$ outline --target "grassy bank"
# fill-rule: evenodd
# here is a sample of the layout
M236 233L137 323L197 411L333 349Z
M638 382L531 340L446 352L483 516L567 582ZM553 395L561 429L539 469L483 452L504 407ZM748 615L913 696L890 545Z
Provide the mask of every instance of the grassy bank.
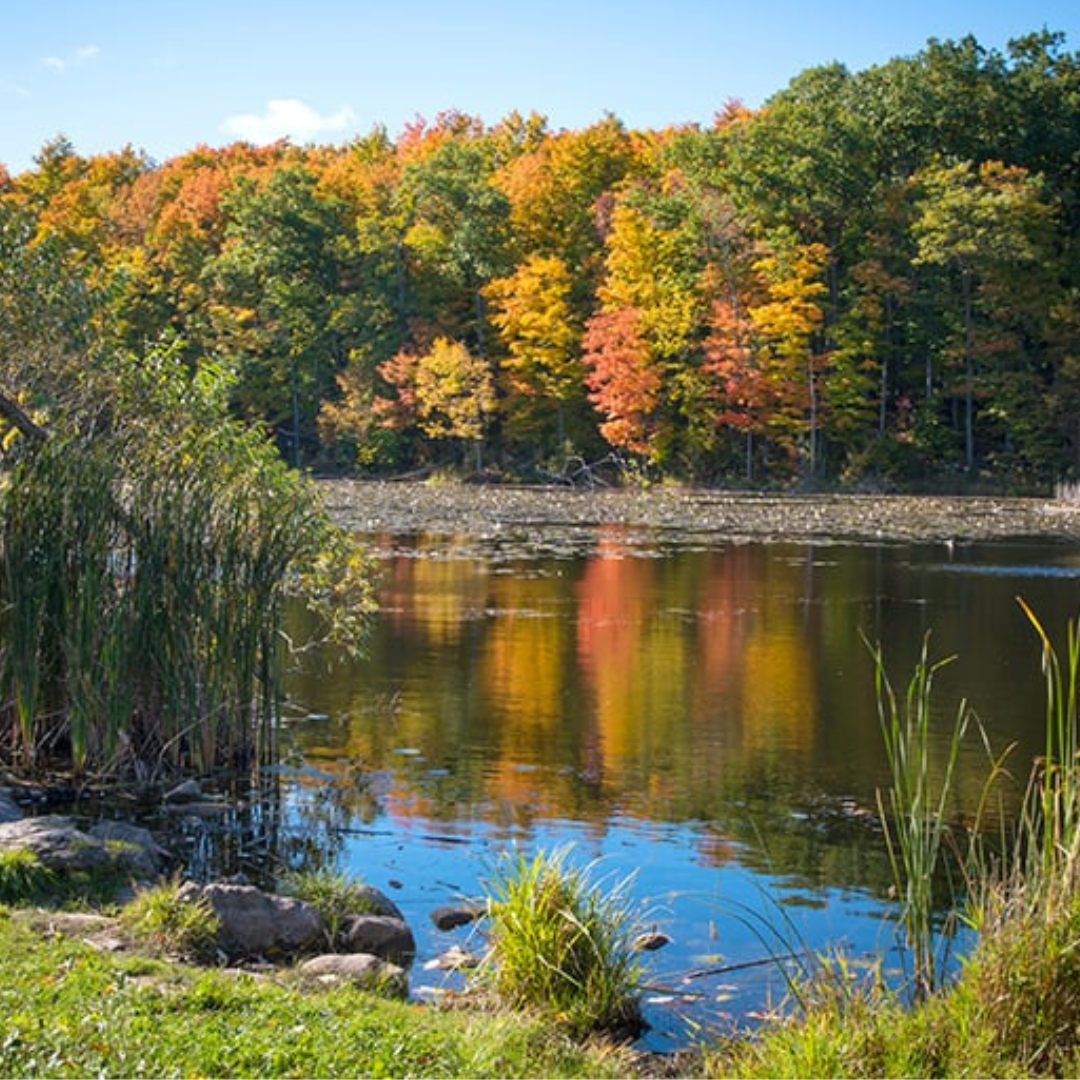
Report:
M349 989L312 989L289 985L286 977L272 980L99 950L74 937L48 933L49 916L21 911L0 913L0 1012L4 1017L0 1046L0 1076L79 1077L91 1076L374 1077L618 1077L639 1074L643 1061L625 1049L578 1043L545 1022L517 1013L456 1010L387 1000Z

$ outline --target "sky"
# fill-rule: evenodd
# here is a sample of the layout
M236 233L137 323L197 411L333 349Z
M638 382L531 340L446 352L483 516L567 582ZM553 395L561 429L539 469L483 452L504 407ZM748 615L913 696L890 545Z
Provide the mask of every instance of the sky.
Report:
M492 125L513 112L542 114L552 130L584 128L611 113L636 130L710 121L732 98L756 108L808 67L840 61L853 72L921 51L929 38L956 39L972 34L983 47L1003 50L1009 40L1045 28L1066 34L1066 49L1080 53L1080 2L1067 0L547 0L542 4L477 0L0 0L0 160L12 174L24 171L45 144L61 134L84 156L133 146L159 163L202 144L218 147L237 140L264 143L287 137L297 144L346 142L381 125L393 138L408 124L454 108Z

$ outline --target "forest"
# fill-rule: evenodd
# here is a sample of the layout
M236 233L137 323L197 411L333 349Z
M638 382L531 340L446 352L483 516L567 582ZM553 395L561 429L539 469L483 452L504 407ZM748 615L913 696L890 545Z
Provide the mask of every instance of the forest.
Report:
M581 130L552 130L543 115L514 113L493 124L455 110L412 124L394 138L380 127L345 145L201 146L159 164L132 147L84 157L60 134L17 176L0 168L0 395L5 449L49 419L66 393L103 365L149 365L167 352L195 377L225 381L231 413L269 435L287 463L315 473L394 475L441 468L526 480L572 477L575 463L615 462L623 475L744 486L803 484L899 489L1039 491L1080 475L1080 55L1067 50L1064 35L1044 30L991 50L972 39L930 42L917 54L854 73L838 62L804 70L758 110L727 101L710 124L632 131L612 114Z

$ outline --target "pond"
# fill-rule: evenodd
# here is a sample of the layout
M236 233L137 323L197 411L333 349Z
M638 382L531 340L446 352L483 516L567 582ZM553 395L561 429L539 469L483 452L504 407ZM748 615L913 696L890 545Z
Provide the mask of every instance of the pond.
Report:
M757 1018L785 997L784 966L768 958L838 949L855 965L882 959L888 972L903 972L875 794L887 781L868 642L881 643L890 675L901 693L928 633L931 658L956 657L937 674L936 721L944 744L962 699L969 701L996 752L1016 743L1008 800L1016 798L1040 745L1044 702L1038 639L1016 601L1021 595L1059 638L1080 607L1080 549L1060 541L950 543L742 542L622 526L596 526L575 532L572 544L538 524L528 543L477 542L474 535L379 534L367 537L382 565L381 604L365 659L351 662L328 650L305 653L289 676L280 838L295 863L314 857L389 892L418 935L412 991L419 995L461 985L461 977L425 969L425 964L478 931L439 932L429 918L434 907L480 894L505 852L564 849L609 884L627 882L647 924L670 936L672 944L647 956L646 1047L663 1050ZM964 748L951 811L959 820L973 817L989 770L987 751L974 730Z

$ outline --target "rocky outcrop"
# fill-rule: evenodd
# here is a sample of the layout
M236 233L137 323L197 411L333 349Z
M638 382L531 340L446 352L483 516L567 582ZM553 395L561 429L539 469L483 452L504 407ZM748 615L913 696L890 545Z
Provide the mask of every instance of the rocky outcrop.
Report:
M98 833L81 831L70 818L50 815L0 823L0 849L22 848L32 852L41 864L58 875L77 874L105 875L111 873L141 880L151 880L158 872L160 850L147 831L130 827L121 835L110 835L109 826L102 826Z

